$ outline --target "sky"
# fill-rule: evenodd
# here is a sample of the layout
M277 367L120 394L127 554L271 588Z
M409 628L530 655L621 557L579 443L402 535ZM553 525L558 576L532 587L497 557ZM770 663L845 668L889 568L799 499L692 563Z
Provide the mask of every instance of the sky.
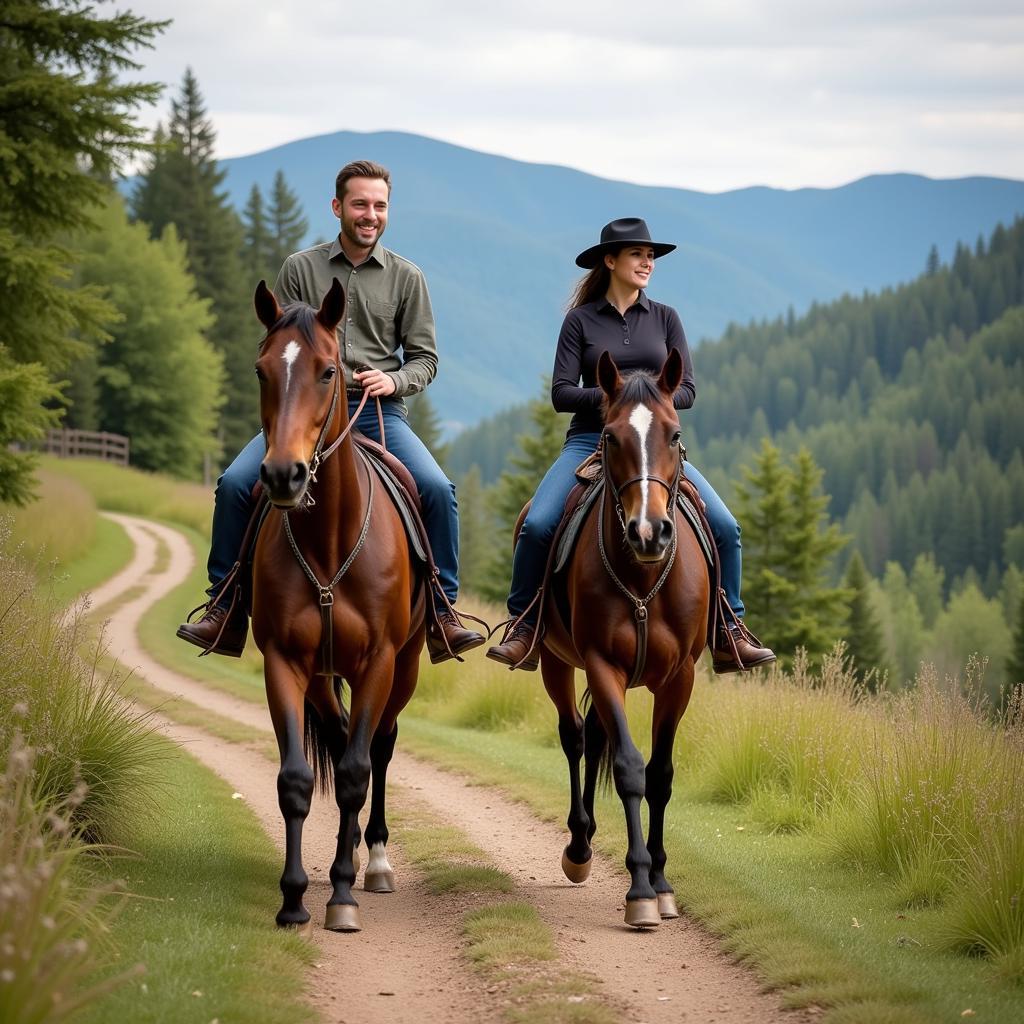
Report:
M139 52L145 78L168 84L162 104L140 114L147 126L162 119L188 65L196 75L218 135L218 157L245 155L308 136L340 131L408 131L511 158L569 166L608 178L716 192L753 185L833 187L873 173L906 171L942 178L981 174L1024 179L1024 4L1017 0L847 0L843 3L725 0L695 4L682 0L591 0L449 0L291 0L115 0L115 6L155 19L174 19L152 50Z

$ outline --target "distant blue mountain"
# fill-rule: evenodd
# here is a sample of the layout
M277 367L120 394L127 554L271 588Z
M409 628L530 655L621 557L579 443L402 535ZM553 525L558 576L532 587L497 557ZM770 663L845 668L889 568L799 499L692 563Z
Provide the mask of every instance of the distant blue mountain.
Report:
M311 225L310 242L337 233L330 207L336 170L351 159L370 158L389 166L395 183L386 244L419 265L427 276L437 316L441 366L430 394L447 426L454 429L537 393L540 376L550 370L554 344L570 288L578 273L573 263L576 253L594 242L603 223L621 216L643 216L658 239L677 242L680 250L660 261L649 292L679 309L692 344L721 334L727 324L806 310L810 303L908 281L921 272L932 243L947 261L957 241L969 242L1024 213L1024 181L981 177L942 181L909 174L871 176L836 189L784 190L756 187L715 194L610 181L564 167L533 164L481 153L412 134L339 132L224 161L230 198L240 211L254 182L267 194L279 168L300 198Z

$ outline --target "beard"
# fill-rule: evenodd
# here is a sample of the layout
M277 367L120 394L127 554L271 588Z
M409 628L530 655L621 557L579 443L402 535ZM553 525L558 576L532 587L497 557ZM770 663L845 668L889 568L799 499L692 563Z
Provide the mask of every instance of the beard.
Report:
M378 225L371 240L367 241L365 237L360 232L358 228L359 221L343 222L342 223L342 231L346 238L354 245L361 248L372 248L383 234L384 227Z

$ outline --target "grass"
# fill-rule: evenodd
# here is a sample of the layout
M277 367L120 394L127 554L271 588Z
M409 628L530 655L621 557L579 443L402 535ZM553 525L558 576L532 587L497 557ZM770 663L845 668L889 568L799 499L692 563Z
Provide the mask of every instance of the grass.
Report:
M117 866L126 873L127 901L112 936L123 964L144 963L146 974L97 1002L80 1020L86 1024L128 1019L138 1024L166 1021L187 1024L260 1019L261 1024L290 1024L318 1020L317 1011L303 1000L306 971L315 959L315 948L297 935L266 926L275 909L280 857L250 810L240 801L231 800L231 788L170 742L164 740L167 774L158 811L124 821L123 840L136 854Z
M556 955L550 929L543 923L533 905L516 901L478 909L465 916L464 931L469 940L468 955L473 962L483 967L494 969L529 962L552 960Z
M774 833L746 807L699 799L700 782L688 768L677 774L677 791L670 808L666 831L670 876L681 904L720 935L732 953L752 965L769 986L784 989L791 1005L830 1007L825 1019L862 1022L951 1020L969 1007L988 1020L1014 1019L1024 1006L1020 989L1000 982L999 971L982 960L947 953L936 937L938 914L935 908L899 909L892 904L891 880L879 871L853 870L829 855L819 839L805 833ZM469 731L407 713L403 720L403 741L420 754L506 790L549 820L563 822L567 798L566 767L560 751L535 740L520 728L497 732ZM598 800L598 847L619 862L625 853L621 804L608 792ZM524 686L540 691L539 678L520 676ZM714 697L697 691L695 700Z

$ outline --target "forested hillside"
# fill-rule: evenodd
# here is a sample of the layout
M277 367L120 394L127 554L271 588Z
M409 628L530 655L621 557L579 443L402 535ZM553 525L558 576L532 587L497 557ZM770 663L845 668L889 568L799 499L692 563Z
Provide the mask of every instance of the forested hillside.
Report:
M984 580L1006 570L1010 547L1024 545L1024 457L1024 279L1024 220L997 229L986 246L980 240L974 251L960 245L950 266L940 266L933 253L923 277L901 288L813 307L805 317L730 329L719 343L703 346L695 353L699 400L683 420L696 456L720 478L731 479L767 433L786 451L805 444L825 471L824 488L831 497L831 514L844 520L873 573L892 560L909 568L918 554L931 552L953 580L972 567Z

